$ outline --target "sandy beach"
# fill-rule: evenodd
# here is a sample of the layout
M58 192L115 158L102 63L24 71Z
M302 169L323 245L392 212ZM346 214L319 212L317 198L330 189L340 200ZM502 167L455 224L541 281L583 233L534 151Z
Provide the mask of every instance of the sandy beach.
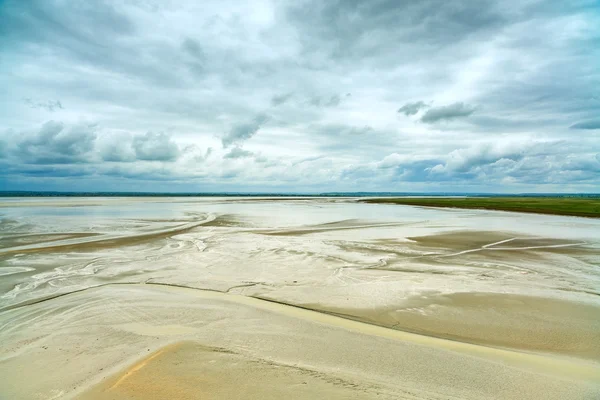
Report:
M14 399L280 399L346 398L355 399L595 399L600 393L600 263L599 220L573 217L357 203L352 199L319 198L288 200L219 198L95 199L35 199L24 202L0 200L0 397Z

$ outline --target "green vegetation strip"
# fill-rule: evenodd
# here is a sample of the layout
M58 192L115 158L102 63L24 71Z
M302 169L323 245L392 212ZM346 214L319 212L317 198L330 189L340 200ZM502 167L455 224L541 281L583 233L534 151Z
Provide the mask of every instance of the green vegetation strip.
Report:
M427 198L377 198L360 200L361 202L372 203L383 203L430 207L442 207L468 209L482 209L560 215L589 217L600 218L600 198L576 198L554 197L454 197L429 197Z

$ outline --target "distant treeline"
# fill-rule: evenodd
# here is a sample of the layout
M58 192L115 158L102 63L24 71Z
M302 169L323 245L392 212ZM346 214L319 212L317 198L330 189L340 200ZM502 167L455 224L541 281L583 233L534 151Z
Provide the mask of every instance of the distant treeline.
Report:
M186 193L158 192L65 192L43 191L0 191L0 197L425 197L537 197L585 198L600 198L600 193L517 193L513 194L481 193L441 192L335 192L313 193L261 193L227 192Z

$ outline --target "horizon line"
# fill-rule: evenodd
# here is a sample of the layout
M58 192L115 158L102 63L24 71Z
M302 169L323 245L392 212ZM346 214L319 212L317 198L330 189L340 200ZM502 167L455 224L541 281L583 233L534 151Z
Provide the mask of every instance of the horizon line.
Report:
M0 197L81 197L103 196L110 197L128 196L147 197L169 196L174 197L209 197L226 196L230 197L259 196L293 197L297 196L316 197L357 197L380 196L386 197L399 196L420 196L424 195L435 196L495 196L499 197L504 196L510 197L521 196L600 196L600 193L588 192L513 192L507 193L491 192L441 191L421 192L417 191L405 192L379 191L344 191L322 192L263 192L241 191L203 192L176 192L126 191L37 191L15 190L0 190Z

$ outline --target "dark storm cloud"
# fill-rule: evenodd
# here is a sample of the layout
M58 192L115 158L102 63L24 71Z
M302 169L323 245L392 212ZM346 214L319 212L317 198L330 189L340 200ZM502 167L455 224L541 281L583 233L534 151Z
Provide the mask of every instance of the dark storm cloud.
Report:
M265 114L258 114L252 121L248 123L244 123L235 125L222 139L222 144L225 149L233 144L240 144L249 139L256 134L263 125L269 120L269 116Z
M342 99L340 95L333 95L331 96L314 96L309 100L309 104L316 107L335 107L340 105Z
M77 40L97 40L96 33L100 33L111 36L131 33L135 30L132 22L107 2L99 1L94 3L82 2L74 4L44 0L29 0L25 2L13 0L6 0L3 5L6 15L11 16L10 20L5 20L0 31L4 35L26 34L29 39L51 40L53 38L43 35L52 32L62 35L69 36ZM35 25L39 25L37 29L31 29Z
M425 123L433 123L441 121L467 117L475 112L475 107L466 104L461 102L457 102L446 106L433 107L427 110L423 115L420 120Z
M401 113L407 116L411 116L416 114L421 110L428 107L428 105L422 101L417 101L419 102L407 103L401 107L396 112Z
M337 58L350 58L380 55L386 49L391 49L399 43L421 44L435 46L443 46L474 37L483 41L490 33L507 23L507 18L492 1L473 2L465 0L461 1L427 0L418 2L390 0L358 1L349 1L341 0L324 2L315 0L308 2L302 2L289 10L288 18L307 34L303 38L304 47L307 52L328 51L331 56Z
M69 3L43 0L34 0L23 2L15 0L6 0L3 5L3 22L0 26L0 37L2 41L9 40L23 40L31 44L45 43L60 44L60 49L79 54L83 56L98 57L102 54L93 55L93 51L99 51L103 54L107 54L111 49L103 49L103 43L109 43L120 36L133 34L135 28L132 22L107 2L101 1L92 3L88 2Z
M152 161L172 162L176 161L181 155L195 149L195 146L188 146L187 148L181 149L171 136L161 132L157 133L150 132L133 136L127 133L121 133L104 139L98 146L98 153L103 161L112 162L119 162Z
M190 56L184 62L191 74L196 77L201 77L206 75L207 71L206 67L207 61L204 53L198 41L188 37L183 41L182 45L183 51Z
M18 175L42 178L53 177L59 177L63 178L74 177L84 177L92 174L94 172L89 168L79 165L77 167L68 164L66 165L46 165L42 167L34 166L24 166L14 172L18 172Z
M137 168L131 168L130 166L116 165L103 170L102 174L109 177L122 178L131 180L154 181L171 181L178 178L170 171L161 167Z
M23 139L17 138L16 146L14 155L20 160L25 163L32 164L62 164L88 162L86 155L93 149L96 138L95 125L78 124L66 129L64 123L53 121L47 121L35 134L26 135Z
M334 95L330 97L325 104L325 106L330 107L334 107L339 105L341 101L341 97L338 95Z
M254 154L253 152L247 151L239 147L234 147L223 157L226 159L235 159L252 157Z
M25 104L27 104L30 108L37 109L41 108L53 113L56 110L60 109L64 109L64 108L61 102L57 100L53 101L49 100L44 102L35 101L30 98L26 98L23 100Z
M292 163L292 166L296 166L302 164L302 163L311 162L325 158L324 156L311 156L313 157L309 157L302 159L298 160Z
M138 160L153 161L175 161L178 157L180 153L180 149L170 136L164 133L157 133L149 132L144 135L138 135L133 138L132 145Z
M125 141L118 137L117 140L107 143L102 146L100 150L100 155L103 161L112 162L132 162L136 160L136 155L131 145L130 138L125 138Z
M273 106L277 106L281 105L285 103L292 97L293 93L286 93L284 94L276 95L272 97L271 101L271 105Z
M571 129L588 130L593 130L600 129L600 119L595 119L597 120L591 120L579 122L570 126Z
M204 57L201 47L197 41L191 38L187 38L183 41L182 45L183 49L188 52L188 53L194 57L199 59L203 59Z
M55 55L69 60L76 65L86 65L93 68L103 68L110 71L128 75L136 79L145 79L156 85L175 86L181 85L181 80L164 60L175 57L176 49L164 45L138 46L134 41L137 29L134 21L121 10L121 4L107 1L73 3L53 0L33 0L29 1L7 0L0 10L0 46L6 49L21 45L16 50L50 48Z

